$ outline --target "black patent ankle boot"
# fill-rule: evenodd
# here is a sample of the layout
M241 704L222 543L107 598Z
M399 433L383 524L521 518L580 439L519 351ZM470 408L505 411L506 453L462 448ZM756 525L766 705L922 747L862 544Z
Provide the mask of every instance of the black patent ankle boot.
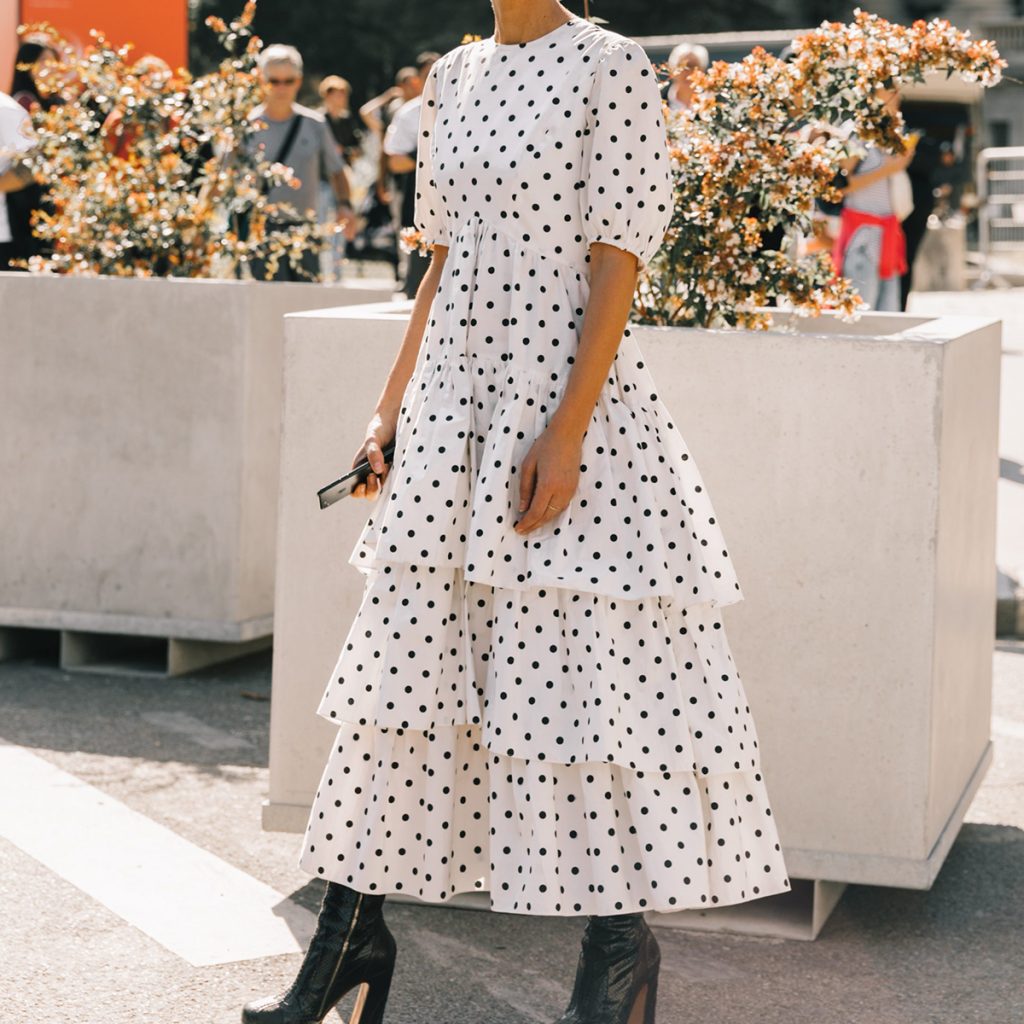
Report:
M660 950L653 932L646 923L642 913L604 916L590 916L584 935L574 986L569 1005L555 1024L654 1024L660 955Z
M355 986L362 985L348 1024L381 1024L395 963L396 943L382 916L383 895L362 893L338 883L328 882L321 906L315 931L295 981L285 994L248 1003L242 1010L242 1024L319 1024L331 1009Z

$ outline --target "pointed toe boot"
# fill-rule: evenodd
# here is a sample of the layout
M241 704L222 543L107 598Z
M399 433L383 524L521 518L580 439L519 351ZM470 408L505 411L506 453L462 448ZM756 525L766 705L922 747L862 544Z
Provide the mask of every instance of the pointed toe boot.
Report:
M383 895L365 894L338 883L328 882L313 936L294 982L285 993L245 1004L241 1017L243 1024L318 1024L347 993L361 985L349 1024L382 1024L396 956L396 943L382 916Z
M660 948L642 913L590 917L583 938L573 990L568 1007L554 1024L654 1024L660 957Z

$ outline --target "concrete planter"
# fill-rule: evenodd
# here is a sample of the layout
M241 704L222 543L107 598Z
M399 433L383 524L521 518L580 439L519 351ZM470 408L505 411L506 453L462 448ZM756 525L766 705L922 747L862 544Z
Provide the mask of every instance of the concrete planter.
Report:
M1024 452L1024 362L1024 287L963 292L955 291L910 294L910 313L923 316L970 315L998 318L1002 325L1003 361L999 412L1001 469L998 491L997 564L997 636L1024 638L1024 537L1018 527L1024 520L1024 489L1021 485Z
M61 631L61 661L70 668L116 660L175 673L236 651L227 644L258 641L271 634L278 481L283 315L291 310L381 300L391 288L196 280L72 278L0 273L0 403L5 421L0 449L0 628L0 656L14 649L28 628ZM104 638L112 634L157 638L114 650Z
M682 923L814 936L846 882L927 888L932 884L990 760L989 722L995 599L994 556L1000 325L978 317L925 317L874 313L849 326L829 316L769 334L669 328L635 329L649 366L703 472L744 587L746 601L725 610L730 639L758 723L765 769L791 876L808 882L791 893L731 908L668 915ZM398 310L366 307L296 314L287 318L269 800L263 814L267 829L302 830L334 730L314 713L361 595L362 576L345 562L371 506L354 499L320 512L314 492L349 462L407 321ZM467 894L461 905L487 905L481 894ZM756 920L777 900L774 923Z

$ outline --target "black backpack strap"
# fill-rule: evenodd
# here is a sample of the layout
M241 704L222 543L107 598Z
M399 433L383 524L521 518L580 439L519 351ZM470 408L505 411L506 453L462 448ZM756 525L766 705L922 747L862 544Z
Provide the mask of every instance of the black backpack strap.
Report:
M272 163L285 163L288 157L301 126L302 114L295 114L292 118L285 136L279 149ZM269 190L269 187L265 178L261 178L260 186L265 195Z
M285 163L293 145L301 125L302 115L296 113L292 119L289 128L274 162L279 163Z

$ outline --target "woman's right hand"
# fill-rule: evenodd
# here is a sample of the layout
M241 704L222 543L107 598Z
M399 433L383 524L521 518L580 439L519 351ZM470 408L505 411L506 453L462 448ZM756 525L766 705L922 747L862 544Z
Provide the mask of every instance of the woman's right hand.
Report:
M396 435L397 423L397 414L391 415L376 413L367 425L365 439L352 461L352 469L363 461L368 459L372 471L363 483L358 484L352 491L352 496L374 499L379 495L381 487L390 469L390 464L385 463L382 450Z

